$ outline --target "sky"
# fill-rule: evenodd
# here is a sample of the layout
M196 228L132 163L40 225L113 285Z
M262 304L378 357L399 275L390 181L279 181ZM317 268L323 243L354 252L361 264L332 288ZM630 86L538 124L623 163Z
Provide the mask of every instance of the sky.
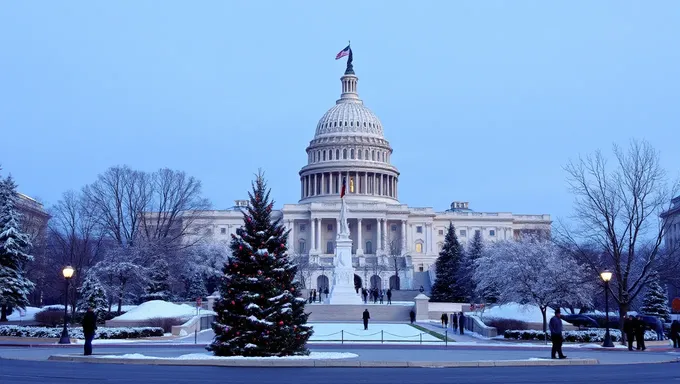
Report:
M575 198L569 192L563 167L568 161L600 149L610 155L613 142L626 146L632 138L648 140L661 154L663 166L673 178L679 173L678 128L680 124L680 1L351 1L77 1L37 2L0 0L0 161L3 175L12 173L22 192L39 199L49 208L67 189L79 190L111 166L124 164L148 172L164 167L185 171L202 181L204 194L218 210L232 206L234 200L244 198L259 167L265 171L277 207L299 201L299 171L308 159L305 152L319 119L338 99L345 60L333 60L351 39L359 94L380 119L393 150L392 163L400 170L399 202L444 211L454 201L469 201L473 211L551 214L554 219L569 219Z

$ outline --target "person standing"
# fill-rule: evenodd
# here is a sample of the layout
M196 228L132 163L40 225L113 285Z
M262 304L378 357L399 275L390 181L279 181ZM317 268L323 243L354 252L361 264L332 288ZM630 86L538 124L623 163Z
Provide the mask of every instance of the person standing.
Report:
M552 345L551 358L556 360L556 353L560 359L564 359L567 357L563 354L562 349L563 338L562 331L563 329L561 317L561 312L559 308L556 308L554 316L550 320L549 324L549 328L551 335Z
M381 289L379 292L379 303L382 304L385 302L383 300L384 296L384 291Z
M412 310L410 312L410 321L412 325L415 321L416 317L416 313Z
M637 316L635 331L637 350L640 350L645 351L646 349L644 337L645 336L646 326L641 316Z
M370 315L368 309L366 309L364 310L362 318L363 318L364 330L368 330L368 325L370 317Z
M84 351L85 356L92 355L92 342L94 338L97 327L96 323L97 319L96 315L91 307L89 307L83 318L82 322L83 332L85 338Z
M464 335L465 321L465 317L462 311L460 314L458 322L459 327L460 335Z
M454 333L457 333L458 331L458 318L457 313L454 312L452 315L452 326Z
M443 328L447 328L448 326L448 317L446 313L442 313L441 318L441 323Z
M391 305L391 301L392 295L391 289L392 288L388 289L386 294L387 298L387 304L390 305Z
M632 351L633 343L633 342L635 338L635 333L636 321L630 314L624 321L624 332L626 335L628 347L629 351Z

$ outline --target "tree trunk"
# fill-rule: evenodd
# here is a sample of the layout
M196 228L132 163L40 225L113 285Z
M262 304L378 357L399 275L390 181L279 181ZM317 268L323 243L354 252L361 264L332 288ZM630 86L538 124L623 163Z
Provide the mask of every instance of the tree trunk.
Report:
M630 305L629 303L624 303L626 304L620 304L619 307L619 327L621 334L621 343L622 345L626 345L626 341L627 336L625 332L624 331L624 325L625 317L629 309Z
M543 322L543 330L544 334L547 334L547 307L539 306L539 307L541 311Z
M0 322L7 322L8 320L7 315L8 309L6 305L2 305L0 312Z

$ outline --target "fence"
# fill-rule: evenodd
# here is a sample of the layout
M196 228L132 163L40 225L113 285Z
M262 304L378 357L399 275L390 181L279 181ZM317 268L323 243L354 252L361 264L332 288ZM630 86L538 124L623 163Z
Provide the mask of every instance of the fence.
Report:
M383 330L370 334L363 334L359 335L342 330L338 332L324 335L318 335L314 334L310 342L339 342L343 344L346 342L380 342L381 344L388 343L407 343L430 344L434 343L448 345L448 330L445 331L443 340L436 336L432 336L433 339L423 340L423 335L430 335L422 332L415 335L397 335ZM376 335L375 339L367 339L367 337L372 337ZM380 335L380 340L376 336Z

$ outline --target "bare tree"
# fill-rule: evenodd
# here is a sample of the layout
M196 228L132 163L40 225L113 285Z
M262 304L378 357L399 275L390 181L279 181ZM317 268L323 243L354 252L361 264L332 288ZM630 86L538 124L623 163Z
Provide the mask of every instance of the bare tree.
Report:
M405 265L404 258L402 255L402 242L396 239L392 239L388 244L388 248L389 253L387 256L389 268L393 271L396 280L396 284L395 289L398 290L400 289L400 281L399 272L404 269Z
M313 271L317 266L312 263L308 254L300 252L299 245L295 245L292 252L288 255L292 262L298 266L297 277L304 288L309 288L311 285L311 278Z
M677 182L669 189L665 171L661 168L659 154L650 144L644 141L632 141L626 152L614 144L615 166L609 167L604 156L599 150L593 155L570 162L565 168L571 190L576 197L574 218L576 223L574 229L562 224L559 233L561 242L572 250L588 268L593 279L599 279L599 272L610 267L615 274L610 287L613 298L619 306L621 325L631 303L643 289L651 273L657 265L666 228L658 219L660 214L671 201L672 192L676 190ZM591 252L593 245L600 252Z

